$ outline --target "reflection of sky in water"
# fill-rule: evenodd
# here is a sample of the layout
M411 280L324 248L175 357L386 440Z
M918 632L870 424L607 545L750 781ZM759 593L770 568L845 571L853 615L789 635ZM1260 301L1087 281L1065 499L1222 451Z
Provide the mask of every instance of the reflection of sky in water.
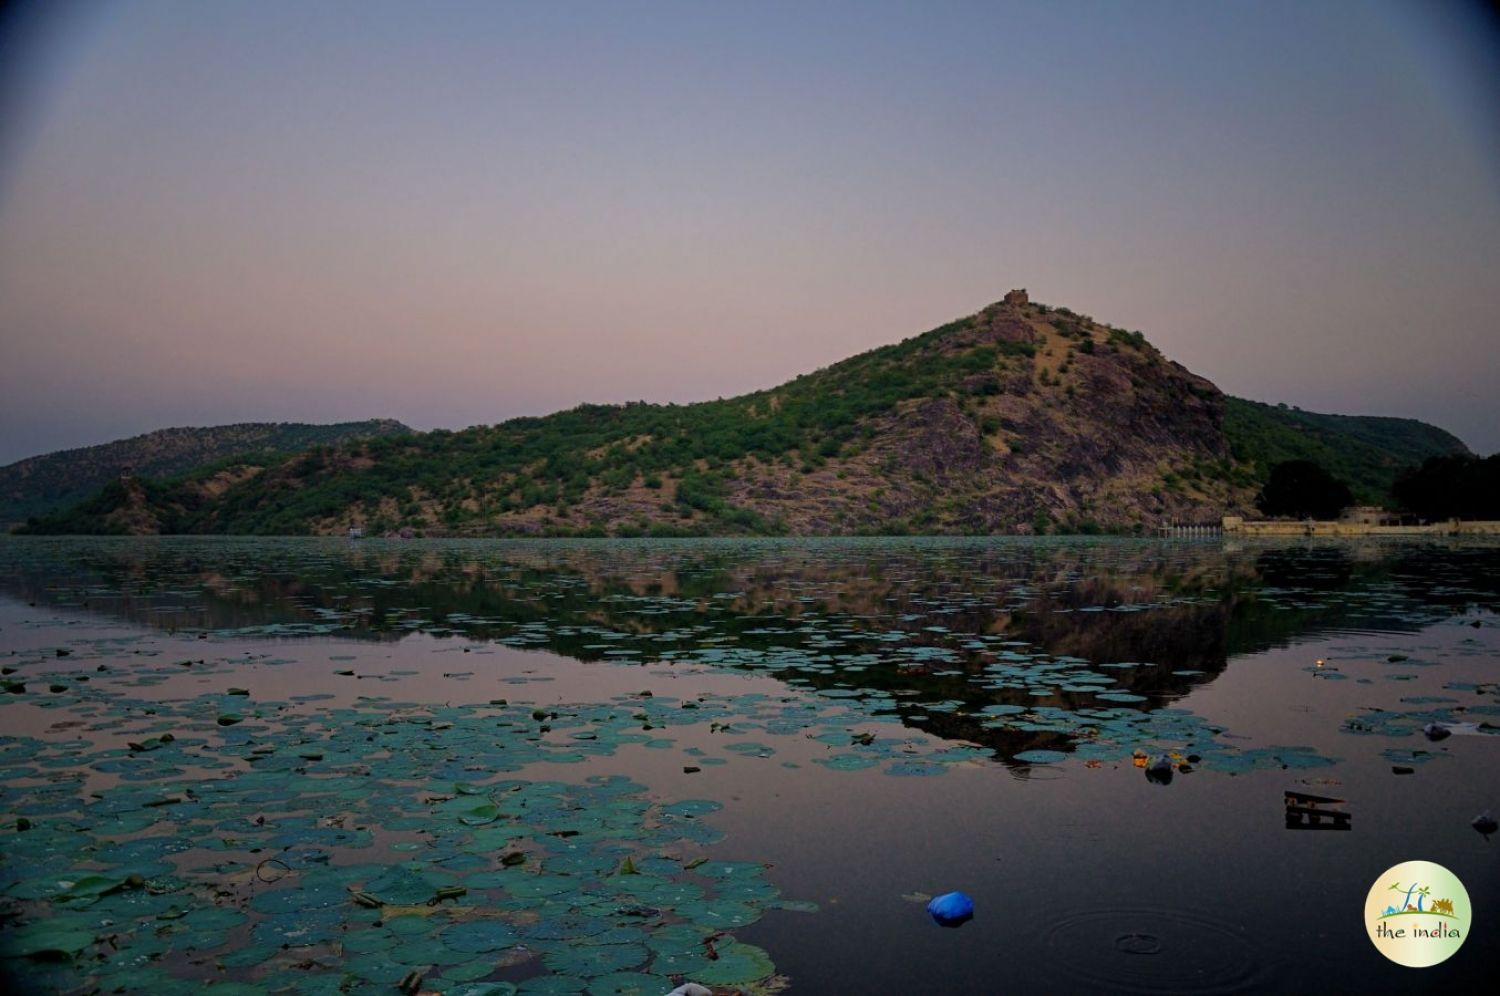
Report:
M75 791L100 792L135 831L203 832L212 814L140 801L234 773L224 804L239 820L264 790L316 812L321 779L350 784L337 798L372 834L350 852L342 840L293 840L288 863L308 897L370 884L326 867L412 858L436 881L491 881L498 892L473 891L514 936L459 963L435 920L399 938L342 899L316 922L394 955L370 971L411 964L452 983L500 950L491 978L544 987L543 977L610 978L623 990L680 963L649 945L729 926L744 945L722 967L759 972L762 946L800 990L969 987L1010 982L1086 988L1109 976L1146 990L1286 983L1287 963L1344 959L1381 978L1361 929L1327 931L1349 919L1371 876L1400 857L1425 857L1455 868L1481 904L1496 863L1467 820L1500 800L1492 722L1500 726L1493 611L1499 552L1482 546L1235 547L1107 541L880 541L800 544L734 542L533 544L51 540L0 543L0 630L19 690L2 707L5 747L7 810L64 813ZM496 817L494 784L517 777L577 784L585 777L622 776L596 796L547 795L531 828L545 838L562 825L559 798L595 817L619 801L621 822L585 827L591 863L675 858L641 885L654 916L632 919L598 904L622 901L615 875L540 903L511 891L498 854L464 851ZM780 912L770 891L719 925L715 889L682 867L698 854L768 863L767 882L821 912ZM604 955L577 936L524 941L531 914L579 917L588 906L648 956ZM1352 833L1292 834L1280 826L1282 788L1350 799ZM980 917L961 931L927 931L912 895L962 887L980 900ZM255 952L259 909L250 922L195 939ZM667 804L697 796L721 805L658 825ZM21 787L83 768L87 777L37 794ZM175 973L197 972L182 944L163 947ZM554 837L516 874L546 873ZM1475 967L1462 956L1434 972L1459 981ZM1432 744L1419 731L1436 721L1459 734ZM1140 770L1164 757L1171 765L1168 785ZM517 835L493 827L478 839L510 845ZM291 950L330 957L328 937ZM185 904L203 871L182 869ZM703 908L672 902L685 883ZM453 786L474 783L474 806Z

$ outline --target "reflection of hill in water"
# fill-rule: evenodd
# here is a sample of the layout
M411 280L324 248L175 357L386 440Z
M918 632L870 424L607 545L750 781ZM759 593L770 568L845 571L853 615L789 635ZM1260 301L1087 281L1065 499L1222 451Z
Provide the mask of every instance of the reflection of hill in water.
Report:
M604 660L608 651L636 650L641 660L727 647L779 653L767 672L817 688L858 687L891 693L905 722L937 735L992 745L1004 753L1064 743L1062 735L992 731L970 716L930 709L943 702L1077 709L1092 703L1090 694L984 688L984 668L995 663L994 641L975 647L973 636L1002 637L1030 655L1084 660L1090 666L1141 661L1143 666L1107 671L1122 689L1158 705L1221 673L1230 658L1331 629L1412 630L1436 614L1497 600L1493 547L1279 547L1228 551L1216 545L1059 541L682 542L349 544L324 541L8 541L0 545L0 591L28 602L66 607L153 628L243 630L254 636L330 633L359 639L392 640L415 630L515 642L584 660ZM815 661L863 654L878 662L853 674L817 667Z

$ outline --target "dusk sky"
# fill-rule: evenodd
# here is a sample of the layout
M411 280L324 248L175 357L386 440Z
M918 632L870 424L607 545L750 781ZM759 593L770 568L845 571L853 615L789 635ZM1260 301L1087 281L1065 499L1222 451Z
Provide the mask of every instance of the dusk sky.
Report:
M1500 50L1483 6L1441 2L1133 3L619 3L141 2L26 4L4 15L0 62L0 462L173 425L395 417L419 428L460 427L596 401L691 401L751 391L977 310L1013 288L1143 333L1166 354L1233 394L1323 411L1420 417L1455 432L1478 452L1500 451Z

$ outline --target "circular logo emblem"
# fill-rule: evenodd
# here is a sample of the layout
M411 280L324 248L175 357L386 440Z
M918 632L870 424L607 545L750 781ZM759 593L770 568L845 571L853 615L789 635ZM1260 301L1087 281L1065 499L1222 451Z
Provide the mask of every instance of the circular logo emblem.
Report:
M1468 894L1459 879L1446 868L1428 861L1414 860L1396 865L1384 872L1371 887L1365 902L1364 918L1370 940L1384 956L1401 965L1414 968L1427 967L1443 962L1457 952L1470 932L1472 913Z

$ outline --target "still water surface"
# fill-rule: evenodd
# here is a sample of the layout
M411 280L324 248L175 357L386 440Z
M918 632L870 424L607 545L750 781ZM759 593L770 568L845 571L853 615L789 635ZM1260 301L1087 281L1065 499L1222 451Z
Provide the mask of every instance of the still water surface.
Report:
M458 993L662 993L688 978L734 988L815 993L1360 991L1482 988L1500 948L1500 845L1469 827L1478 812L1500 808L1500 546L1476 544L1255 545L1108 540L430 542L20 538L0 541L0 828L1 969L23 990L234 991L392 991L398 983ZM1449 963L1416 972L1384 961L1364 934L1363 897L1383 869L1410 858L1438 861L1465 881L1475 912L1473 935ZM1286 828L1285 790L1347 799L1348 831ZM937 928L923 911L926 897L958 888L975 898L977 916L958 930ZM1455 732L1434 743L1421 730L1435 721Z

